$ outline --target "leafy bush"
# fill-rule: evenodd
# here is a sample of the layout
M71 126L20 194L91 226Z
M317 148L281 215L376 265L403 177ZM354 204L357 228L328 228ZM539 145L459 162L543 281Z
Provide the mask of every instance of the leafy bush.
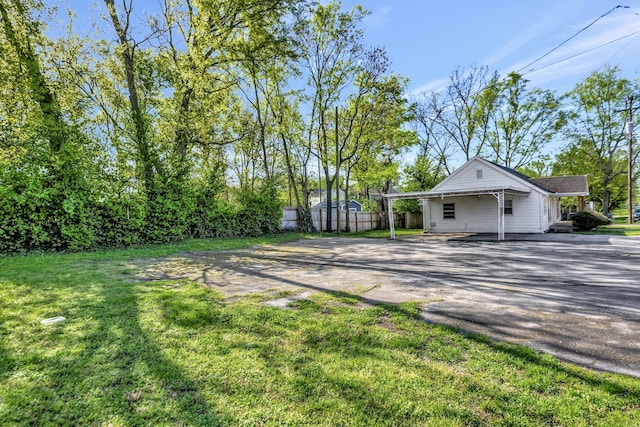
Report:
M244 236L259 236L265 234L275 234L281 229L282 205L277 196L277 192L274 186L269 184L255 191L242 191L240 194L240 207L238 213L238 225L241 229Z
M183 239L188 237L189 226L194 210L193 196L185 180L170 178L165 182L156 183L154 187L155 193L148 196L146 206L146 214L145 235L148 243L166 243Z
M240 190L230 198L226 197L229 191L220 175L215 175L203 181L168 181L156 186L156 196L150 199L141 192L124 193L119 189L110 193L95 191L71 168L52 167L29 169L16 162L12 164L0 164L0 254L23 253L38 251L79 251L94 247L120 247L143 243L175 242L189 237L210 238L257 236L277 233L280 229L282 210L274 185L266 185L254 190Z
M595 229L600 226L610 224L611 220L605 216L597 212L593 211L583 211L577 213L572 216L572 223L575 230L580 231L587 231Z
M135 197L127 195L125 196L117 197L99 204L94 209L96 213L95 220L95 228L94 232L96 239L96 246L103 247L121 247L136 244L143 242L142 232L145 221L145 215L142 201Z
M1 165L0 170L0 253L14 253L40 251L84 250L90 247L94 244L92 211L88 199L88 191L80 175L67 164L58 164L54 161L41 161L47 167L31 168L24 164L20 164L19 159L15 163Z

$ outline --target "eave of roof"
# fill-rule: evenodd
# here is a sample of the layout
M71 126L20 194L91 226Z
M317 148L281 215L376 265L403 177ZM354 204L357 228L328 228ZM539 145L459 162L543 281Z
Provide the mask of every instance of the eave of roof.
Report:
M401 193L390 193L383 196L388 199L398 200L401 199L431 199L457 197L461 197L487 195L493 195L504 192L505 195L520 196L526 197L530 194L530 190L526 189L520 189L508 187L508 188L477 189L458 191L424 191Z
M449 197L455 197L476 196L486 194L496 194L503 191L506 195L527 196L534 188L545 193L559 197L576 196L585 196L589 195L587 175L580 175L559 177L539 178L531 178L513 169L498 164L479 157L475 157L469 161L476 160L497 168L516 178L524 185L530 186L532 188L521 189L510 187L483 189L476 189L457 191L437 191L438 184L434 189L427 191L403 193L390 193L382 196L388 199L429 199ZM455 171L447 179L458 172L459 169Z
M586 175L574 175L572 176L546 177L547 178L532 178L531 181L537 184L548 188L548 191L560 196L584 196L589 194L588 180Z

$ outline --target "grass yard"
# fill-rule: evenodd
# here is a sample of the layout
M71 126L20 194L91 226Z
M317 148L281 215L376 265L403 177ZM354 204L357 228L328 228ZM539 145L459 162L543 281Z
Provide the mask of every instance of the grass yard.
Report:
M76 254L0 258L0 420L2 425L248 425L381 425L431 425L440 426L487 425L608 425L613 426L640 425L640 379L585 370L520 346L492 342L482 337L461 335L451 328L428 325L419 319L419 303L367 307L357 296L343 293L319 294L283 309L263 305L266 296L256 295L232 299L202 285L184 280L143 282L131 280L131 259L165 256L183 251L232 249L298 238L302 235L284 235L264 239L190 241L182 244ZM40 320L60 315L67 321L45 327Z
M594 231L588 232L581 232L581 234L606 234L624 236L640 236L640 223L626 224L626 222L620 223L617 221L610 225L598 227L598 229Z

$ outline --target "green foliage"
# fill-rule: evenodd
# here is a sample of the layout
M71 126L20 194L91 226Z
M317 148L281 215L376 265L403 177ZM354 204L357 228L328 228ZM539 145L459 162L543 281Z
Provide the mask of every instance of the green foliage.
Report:
M596 229L600 226L607 225L611 224L612 220L608 218L600 213L593 211L584 211L575 213L572 217L572 223L574 228L578 231L588 231Z
M99 247L120 247L138 244L144 242L143 231L145 222L144 203L138 198L131 195L121 195L97 204L94 209L95 215L94 221L95 225L95 245Z
M277 233L281 227L282 209L283 205L278 198L276 188L271 184L267 184L255 191L241 191L239 195L239 209L237 215L237 227L243 232L239 235L254 236Z
M368 13L360 5L346 12L339 2L324 3L288 0L261 0L205 2L162 2L160 12L146 22L137 20L142 6L104 0L96 6L109 20L100 20L91 36L81 37L74 28L73 15L59 16L41 0L0 1L0 231L0 253L81 250L90 248L179 241L191 237L217 238L278 232L281 212L278 194L289 193L306 220L300 226L311 231L308 208L317 163L329 193L337 186L364 198L389 191L399 181L399 156L418 142L417 133L407 127L418 110L405 94L409 80L391 72L391 62L383 47L367 49L361 25ZM525 142L545 143L552 127L530 126L537 114L556 117L555 98L543 91L525 91L525 82L516 75L498 86L498 77L483 66L454 72L448 89L432 100L430 113L417 117L425 127L421 149L424 156L405 170L406 191L429 189L439 180L456 148L468 156L486 153L492 135L498 147L523 158L540 147ZM584 127L575 121L570 152L561 162L584 167L576 173L589 172L592 192L605 209L616 205L624 191L622 158L618 149L601 171L590 153L601 152L578 131ZM587 115L604 93L616 93L610 112L624 107L618 94L630 92L630 86L604 73L604 79L591 78L574 95ZM417 212L419 205L401 202L395 208ZM609 129L619 129L622 112ZM601 90L609 79L616 90ZM504 163L514 162L512 154L504 154ZM51 41L46 34L64 34ZM506 141L524 144L506 147ZM526 135L517 131L536 128Z
M0 253L32 251L50 251L81 250L92 246L94 242L93 227L93 212L89 198L89 191L72 156L64 150L59 156L50 156L46 148L41 152L34 152L24 156L16 156L9 162L0 164ZM41 167L34 168L33 161Z
M146 240L150 242L161 243L175 241L187 237L187 231L189 228L189 222L194 209L192 196L186 182L178 179L171 179L167 181L168 182L156 184L152 197L148 197L146 205L147 211L145 228Z
M197 181L195 191L195 210L192 217L190 233L192 237L198 238L223 237L234 237L237 229L235 213L234 207L221 195L225 189L225 183L215 171L209 173L207 181Z
M558 156L553 173L574 174L588 173L590 196L605 215L613 208L620 205L626 199L626 190L627 148L625 129L627 103L628 95L638 91L637 84L619 77L619 68L606 67L602 70L594 72L576 86L568 95L574 107L570 119L566 134L570 142Z
M551 157L548 155L539 155L536 159L529 162L524 166L516 168L517 171L531 178L547 177L552 176L552 166Z
M445 178L445 172L440 164L436 163L426 155L422 154L417 157L413 165L408 165L404 168L403 175L405 181L402 190L407 192L422 191L427 191L431 189ZM413 199L408 200L400 200L394 203L394 211L399 212L407 212L418 213L422 211L422 207L420 201Z
M489 131L489 154L495 162L504 166L517 169L537 159L542 149L560 132L566 121L566 114L561 108L561 99L555 96L551 91L535 88L531 90L527 89L527 80L517 73L510 73L507 77L494 85L491 90L495 92L495 103L490 111L492 130Z

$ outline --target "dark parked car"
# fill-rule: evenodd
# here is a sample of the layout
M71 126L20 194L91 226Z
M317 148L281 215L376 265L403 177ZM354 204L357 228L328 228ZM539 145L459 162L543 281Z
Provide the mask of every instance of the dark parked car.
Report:
M640 207L635 207L634 211L633 212L633 222L640 221Z

